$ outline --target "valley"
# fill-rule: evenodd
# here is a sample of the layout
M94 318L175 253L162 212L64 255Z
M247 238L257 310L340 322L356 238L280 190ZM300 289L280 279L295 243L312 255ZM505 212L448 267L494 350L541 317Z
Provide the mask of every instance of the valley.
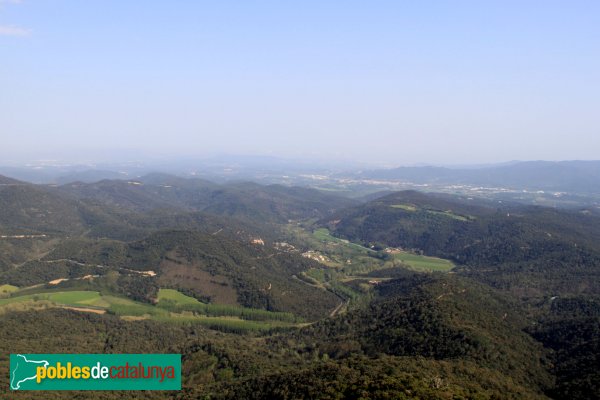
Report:
M600 263L598 216L581 212L471 199L455 195L402 191L360 201L310 189L242 183L224 185L161 175L140 178L135 185L108 181L51 188L28 184L0 187L0 270L0 298L1 342L9 352L61 351L68 342L69 351L106 352L146 351L177 352L183 354L184 391L166 395L171 398L293 398L311 396L353 397L359 392L370 398L568 398L589 399L597 390L594 363L597 346ZM165 398L157 393L108 394L102 398ZM8 368L6 359L0 359L0 376ZM33 398L24 393L16 393L15 398ZM574 335L589 338L582 344Z

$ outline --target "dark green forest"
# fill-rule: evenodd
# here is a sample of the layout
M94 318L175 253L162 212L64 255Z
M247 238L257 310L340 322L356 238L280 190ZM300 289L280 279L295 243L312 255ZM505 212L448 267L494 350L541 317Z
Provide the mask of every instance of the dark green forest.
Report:
M222 184L153 173L134 182L105 180L94 184L72 183L56 187L29 184L6 178L0 192L0 382L4 394L16 399L40 398L38 393L8 392L9 353L182 353L183 389L179 392L44 392L44 398L155 399L595 399L600 396L600 217L588 210L545 208L491 200L407 191L357 201L312 189L240 182Z

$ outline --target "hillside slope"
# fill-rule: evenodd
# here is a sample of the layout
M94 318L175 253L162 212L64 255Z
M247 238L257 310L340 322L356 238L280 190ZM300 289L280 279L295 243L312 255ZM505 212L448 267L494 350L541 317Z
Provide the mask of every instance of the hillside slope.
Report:
M172 208L189 211L204 211L208 213L235 217L253 221L286 223L289 219L322 218L341 208L356 204L353 200L312 189L277 185L265 186L249 182L231 183L220 185L200 179L185 179L163 174L152 174L133 181L107 180L91 184L73 183L60 187L61 191L79 199L97 201L124 209L140 212L146 212L151 210Z
M600 218L590 213L523 206L511 204L506 205L441 195L430 195L409 191L391 194L359 206L341 211L320 222L338 236L378 247L392 246L423 252L428 255L451 259L459 265L459 270L495 286L510 290L519 296L540 297L562 294L600 294Z

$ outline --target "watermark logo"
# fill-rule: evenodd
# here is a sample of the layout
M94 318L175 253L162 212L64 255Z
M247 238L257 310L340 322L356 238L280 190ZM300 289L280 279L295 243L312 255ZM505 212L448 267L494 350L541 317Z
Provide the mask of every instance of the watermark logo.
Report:
M181 390L181 354L11 354L10 359L10 390Z

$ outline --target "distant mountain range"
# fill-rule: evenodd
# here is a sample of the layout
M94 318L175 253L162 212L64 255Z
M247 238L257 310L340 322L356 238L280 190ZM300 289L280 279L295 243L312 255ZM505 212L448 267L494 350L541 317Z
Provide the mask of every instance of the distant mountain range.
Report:
M464 184L491 187L503 187L515 189L528 189L589 194L600 194L600 161L563 161L559 162L541 161L529 161L475 168L463 167L457 168L425 166L370 170L354 174L355 177L366 179L397 180L426 184Z
M63 185L74 182L93 183L105 180L134 180L160 170L181 177L204 178L215 182L250 181L264 183L282 183L286 185L307 186L315 186L314 177L389 181L411 184L446 185L464 185L480 187L553 192L567 192L573 195L600 195L600 161L515 161L504 163L484 165L463 165L454 167L434 166L409 166L387 169L360 169L357 165L350 167L343 165L334 166L316 164L312 165L300 164L276 158L266 158L250 159L231 157L219 160L166 164L162 165L124 164L89 166L44 166L0 167L0 174L33 183L54 184Z

